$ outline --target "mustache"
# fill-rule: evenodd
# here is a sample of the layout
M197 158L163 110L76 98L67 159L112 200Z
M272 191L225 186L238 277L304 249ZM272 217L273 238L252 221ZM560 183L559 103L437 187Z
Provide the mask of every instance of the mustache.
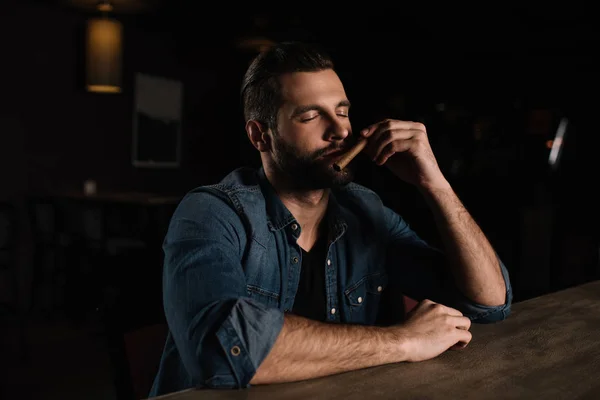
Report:
M329 146L329 147L316 151L313 155L314 158L318 158L328 153L329 153L346 150L347 146Z
M330 153L340 151L344 152L348 150L352 147L353 143L353 140L347 140L342 143L332 145L322 149L316 151L313 155L314 158L318 158L328 153Z

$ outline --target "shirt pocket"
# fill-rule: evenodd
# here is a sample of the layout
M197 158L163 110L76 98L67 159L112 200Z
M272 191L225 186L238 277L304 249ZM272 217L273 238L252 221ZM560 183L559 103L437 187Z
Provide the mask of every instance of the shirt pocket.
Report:
M262 288L254 285L247 285L247 293L249 297L259 302L268 307L279 308L279 304L280 294Z
M345 291L345 297L349 310L350 322L362 324L374 324L378 314L382 295L388 284L388 277L386 272L379 272L366 275L357 282L348 287Z

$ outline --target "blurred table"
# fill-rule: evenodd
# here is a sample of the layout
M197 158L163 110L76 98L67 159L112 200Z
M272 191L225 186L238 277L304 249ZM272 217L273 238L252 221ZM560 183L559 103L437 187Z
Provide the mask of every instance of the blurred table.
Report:
M307 381L283 384L258 386L243 390L187 390L160 397L165 400L270 399L454 399L600 399L600 280L576 287L527 300L513 305L513 314L506 320L496 324L472 325L473 339L467 348L461 351L449 351L432 360L418 363L402 363L361 370Z
M85 195L83 191L73 190L29 195L28 203L34 252L34 278L31 302L36 309L49 313L64 312L77 321L87 318L89 314L106 313L108 309L117 310L125 299L138 299L143 304L147 304L145 294L161 307L162 242L172 214L182 197L154 193L132 192L101 192ZM140 277L145 278L140 286Z
M38 197L43 198L43 197L55 199L65 199L99 203L116 204L154 205L177 205L183 196L174 196L151 193L139 192L100 192L93 194L86 194L80 191L67 191Z

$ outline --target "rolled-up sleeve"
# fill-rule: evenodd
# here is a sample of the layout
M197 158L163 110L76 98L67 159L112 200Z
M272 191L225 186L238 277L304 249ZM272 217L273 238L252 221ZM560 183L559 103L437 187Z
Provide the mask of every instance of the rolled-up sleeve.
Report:
M242 221L233 208L225 201L209 193L202 192L188 195L180 204L172 217L163 247L165 254L163 289L164 308L169 328L185 370L196 387L232 388L247 387L257 369L271 349L283 325L283 314L278 308L269 308L247 297L246 281L241 262L246 235Z
M390 235L387 256L387 269L390 276L390 282L398 291L411 298L418 301L429 299L450 306L459 310L473 322L478 323L489 323L503 320L510 314L513 295L509 274L503 262L498 258L506 288L505 303L499 306L488 306L475 303L469 299L458 289L447 265L447 261L442 251L431 246L418 236L401 217L392 210L388 210L386 219Z

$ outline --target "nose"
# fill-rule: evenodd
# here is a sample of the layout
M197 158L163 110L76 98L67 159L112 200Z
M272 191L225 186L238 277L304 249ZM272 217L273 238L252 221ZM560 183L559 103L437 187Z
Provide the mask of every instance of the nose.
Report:
M347 118L343 120L338 118L332 118L330 126L328 132L328 140L333 141L343 140L347 138L350 133L350 129L349 124Z

